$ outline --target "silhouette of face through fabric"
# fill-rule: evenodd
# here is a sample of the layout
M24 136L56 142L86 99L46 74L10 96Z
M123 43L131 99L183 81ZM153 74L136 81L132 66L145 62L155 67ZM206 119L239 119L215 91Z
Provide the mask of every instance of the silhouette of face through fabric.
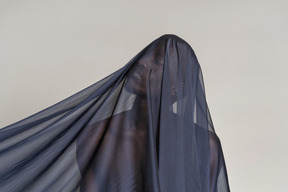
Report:
M186 64L189 53L189 45L182 40L177 37L173 36L165 36L156 43L152 45L140 55L138 59L134 62L129 71L127 77L127 81L125 86L126 90L140 97L144 98L148 95L154 98L160 96L163 84L162 80L165 75L163 71L166 71L166 85L169 84L168 88L170 92L169 93L172 99L171 103L175 101L180 97L177 98L177 92L182 92L185 82L185 78L187 75L187 68ZM167 38L173 39L167 45ZM182 93L181 97L185 96Z
M125 88L130 92L135 94L140 97L146 97L148 93L151 97L159 96L161 85L163 71L164 59L164 43L160 43L151 47L142 54L135 62L128 73L127 80Z

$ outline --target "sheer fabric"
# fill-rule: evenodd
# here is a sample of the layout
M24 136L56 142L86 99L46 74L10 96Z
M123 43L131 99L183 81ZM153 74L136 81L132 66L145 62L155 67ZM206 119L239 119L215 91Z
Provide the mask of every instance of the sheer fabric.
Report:
M11 192L35 191L94 192L211 192L225 192L229 191L226 169L220 141L215 132L206 101L201 69L194 52L187 42L175 35L163 35L148 45L133 58L122 68L98 82L60 102L23 120L8 126L0 130L0 191Z

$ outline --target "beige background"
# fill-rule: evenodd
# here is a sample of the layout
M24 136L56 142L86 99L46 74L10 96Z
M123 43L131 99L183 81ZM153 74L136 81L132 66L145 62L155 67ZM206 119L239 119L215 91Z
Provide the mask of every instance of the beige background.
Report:
M146 1L128 0L124 1L52 0L12 0L0 0L0 127L10 124L49 106L88 86L120 68L150 42L165 33L173 33L185 39L195 51L203 70L208 102L216 130L221 139L226 160L232 192L279 191L288 191L287 183L288 141L288 104L288 1L241 1L237 2L225 1L216 1L204 3L197 1Z

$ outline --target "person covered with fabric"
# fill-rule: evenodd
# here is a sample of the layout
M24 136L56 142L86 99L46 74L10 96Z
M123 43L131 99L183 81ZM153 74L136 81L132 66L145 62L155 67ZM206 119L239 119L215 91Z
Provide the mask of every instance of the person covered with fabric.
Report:
M218 185L218 177L226 174L219 140L214 131L205 100L204 89L199 66L194 53L191 48L185 41L174 35L165 35L156 40L144 49L135 60L127 71L120 87L120 91L113 107L117 108L123 105L122 99L127 98L125 91L135 96L131 109L111 115L105 119L91 124L83 130L78 143L77 157L84 178L82 185L82 191L179 191L217 191ZM227 182L226 187L223 191L228 191Z
M215 132L205 97L204 85L201 70L195 54L191 47L187 42L175 35L168 34L158 38L148 45L121 69L100 81L61 102L34 115L0 130L0 189L7 191L64 191L97 192L133 192L229 192L227 173L220 141Z

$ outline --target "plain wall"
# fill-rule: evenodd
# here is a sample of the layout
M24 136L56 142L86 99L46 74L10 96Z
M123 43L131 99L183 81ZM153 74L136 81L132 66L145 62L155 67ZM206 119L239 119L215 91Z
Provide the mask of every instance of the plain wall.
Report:
M50 0L37 1L33 0L0 0L0 128L39 111L83 89L123 66L150 42L164 34L175 34L187 41L193 48L202 67L208 103L216 131L221 140L227 165L231 190L235 192L275 191L280 192L288 191L287 183L288 159L287 147L288 111L288 1L220 1L206 2L182 0L174 1L163 0L151 1L124 0L126 1Z

